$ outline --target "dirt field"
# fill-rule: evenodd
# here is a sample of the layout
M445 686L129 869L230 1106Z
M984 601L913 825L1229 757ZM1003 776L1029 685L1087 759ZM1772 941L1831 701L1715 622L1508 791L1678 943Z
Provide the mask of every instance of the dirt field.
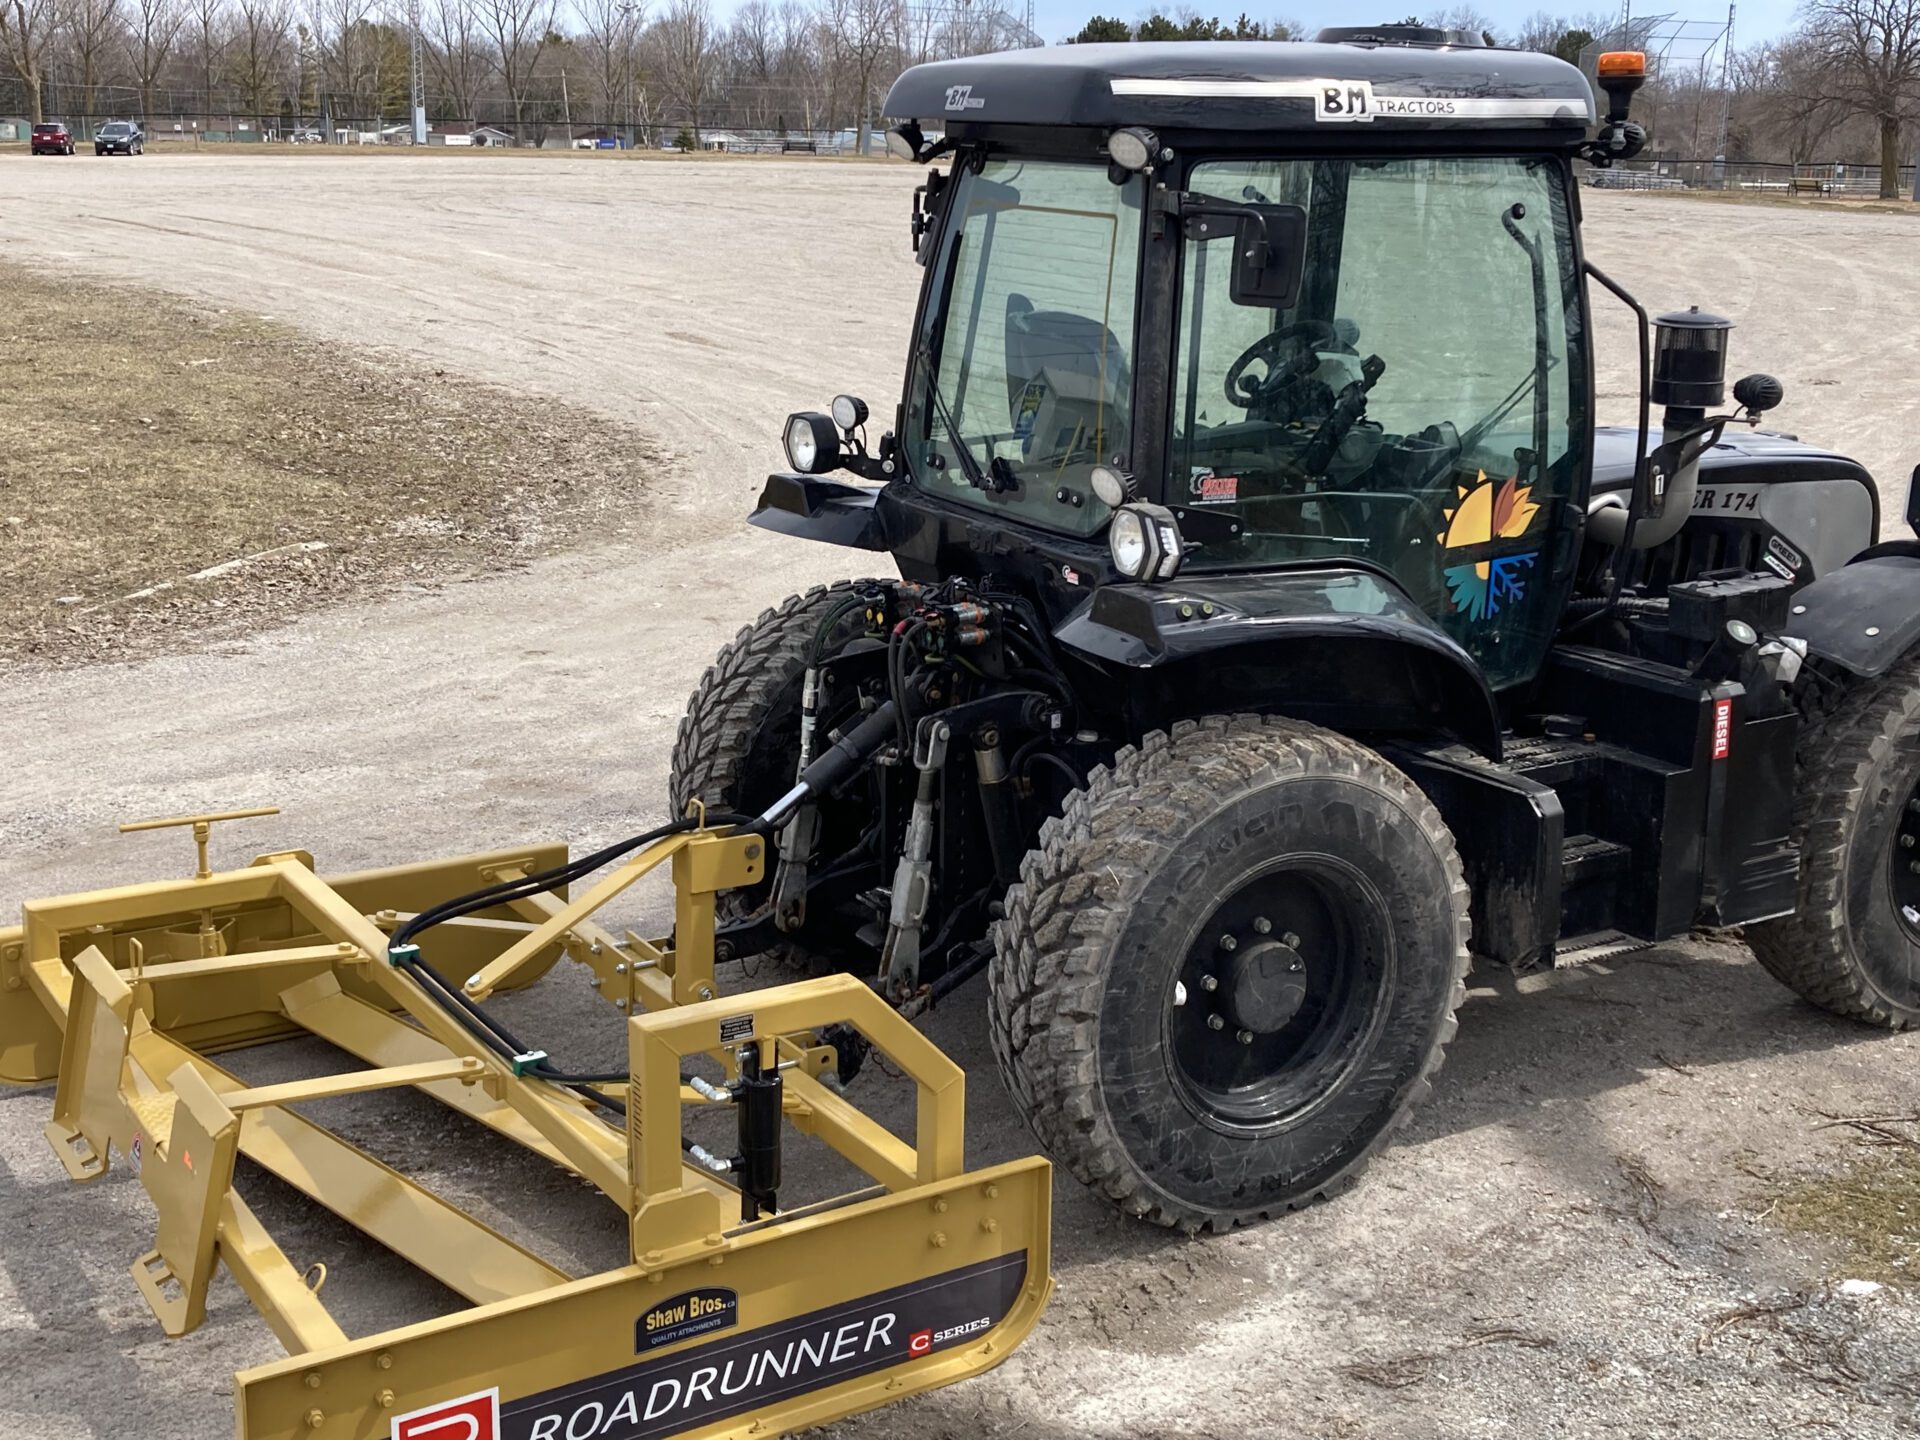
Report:
M115 837L118 819L263 802L287 811L223 842L225 858L305 843L333 868L558 834L582 846L628 834L658 818L673 725L702 665L740 623L796 587L845 573L849 555L739 528L789 411L851 388L883 409L897 386L917 272L907 252L908 170L796 163L632 165L150 155L135 163L0 158L0 258L59 274L139 281L418 365L588 407L657 441L645 528L586 536L568 552L455 586L328 609L283 627L137 663L9 674L0 849L0 920L27 896L184 871L190 854L178 836ZM1920 1039L1869 1033L1800 1006L1735 943L1661 947L1614 964L1476 990L1432 1101L1352 1196L1260 1230L1191 1243L1117 1219L1067 1181L1056 1190L1058 1295L1038 1334L993 1376L843 1427L857 1436L1681 1436L1896 1435L1920 1429L1920 1310L1898 1284L1858 1299L1837 1290L1847 1277L1899 1278L1913 1249L1895 1233L1914 1181L1855 1119L1920 1113ZM1735 317L1734 368L1774 370L1789 389L1779 423L1866 460L1896 507L1920 450L1910 389L1920 328L1914 217L1588 195L1590 256L1657 310L1695 303ZM151 1232L137 1180L70 1188L41 1137L47 1093L0 1095L0 1437L196 1440L228 1431L230 1372L276 1352L235 1287L221 1282L214 1325L177 1344L163 1342L124 1272ZM539 1242L584 1263L618 1258L618 1226L535 1165L481 1173L432 1110L341 1105L316 1117L461 1193L519 1179ZM246 1191L296 1257L329 1261L329 1297L352 1334L417 1317L447 1303L254 1176ZM977 1000L964 995L928 1022L934 1037L971 1070L971 1158L1002 1159L1028 1147L994 1077ZM611 1013L558 979L554 993L510 1001L507 1018L538 1034L587 1025L614 1054ZM1634 358L1623 324L1603 310L1601 404L1621 416ZM264 1080L321 1061L300 1052L246 1058L241 1069ZM1848 1217L1876 1205L1892 1218L1850 1249ZM659 924L658 900L635 902L635 923Z
M568 545L589 525L610 523L622 534L653 528L641 498L656 454L635 431L582 407L529 398L440 369L393 359L378 364L352 348L308 338L286 324L138 289L83 283L0 264L12 314L0 345L0 392L13 398L0 423L0 662L73 664L132 657L280 624L319 605L501 570Z

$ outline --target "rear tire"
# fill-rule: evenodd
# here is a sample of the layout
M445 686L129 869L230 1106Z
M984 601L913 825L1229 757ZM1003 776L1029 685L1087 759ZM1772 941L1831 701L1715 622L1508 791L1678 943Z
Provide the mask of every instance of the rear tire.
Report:
M851 580L814 588L762 613L719 652L690 697L673 749L669 793L673 815L682 816L696 799L711 809L759 815L793 785L798 749L802 680L816 630L829 612L864 581ZM772 871L760 886L720 896L718 917L723 923L752 913L765 903L771 887ZM812 953L795 938L783 938L761 953L799 968L812 964ZM836 627L842 637L862 622L857 609Z
M1344 737L1297 721L1244 715L1183 722L1119 753L1045 825L995 928L989 1016L992 1045L1017 1107L1053 1158L1125 1212L1190 1232L1225 1229L1325 1198L1349 1184L1389 1133L1426 1094L1452 1033L1468 960L1468 892L1451 833L1424 794L1381 756Z
M1920 866L1920 656L1907 656L1881 681L1865 683L1832 712L1809 725L1798 750L1794 835L1802 854L1796 914L1748 928L1748 940L1761 965L1802 997L1836 1014L1897 1030L1920 1024L1920 871L1908 867Z

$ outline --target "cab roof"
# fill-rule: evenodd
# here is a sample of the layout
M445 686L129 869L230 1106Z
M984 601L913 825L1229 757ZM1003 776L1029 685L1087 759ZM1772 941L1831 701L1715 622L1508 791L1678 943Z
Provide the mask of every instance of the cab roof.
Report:
M957 127L1004 125L1113 127L1127 125L1218 131L1306 130L1362 119L1351 91L1361 92L1364 123L1400 129L1582 129L1594 123L1593 92L1583 72L1551 55L1473 45L1440 45L1383 39L1384 27L1374 27L1358 39L1331 43L1226 41L1072 44L922 64L903 72L889 93L883 112L890 118ZM1336 92L1331 106L1319 97L1328 89Z

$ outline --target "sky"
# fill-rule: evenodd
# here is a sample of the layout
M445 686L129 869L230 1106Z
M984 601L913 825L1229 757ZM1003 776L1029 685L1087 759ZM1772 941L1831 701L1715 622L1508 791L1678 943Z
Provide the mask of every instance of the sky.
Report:
M1423 12L1432 6L1401 4L1397 10L1391 0L1360 6L1338 0L1304 0L1300 3L1259 4L1249 0L1221 0L1218 5L1189 0L1198 11L1230 21L1244 9L1252 19L1287 18L1302 24L1309 32L1323 25L1362 23ZM1050 43L1074 34L1092 14L1103 13L1130 20L1143 17L1153 7L1130 0L1035 0L1036 27ZM1740 48L1779 36L1792 27L1797 0L1737 0L1734 43ZM1477 0L1473 7L1493 19L1496 29L1516 28L1529 14L1543 10L1551 14L1578 13L1609 7L1589 0L1560 4L1531 0ZM1683 19L1707 21L1701 33L1710 36L1726 18L1726 0L1637 0L1634 14L1673 13ZM1025 0L1002 0L1016 10Z

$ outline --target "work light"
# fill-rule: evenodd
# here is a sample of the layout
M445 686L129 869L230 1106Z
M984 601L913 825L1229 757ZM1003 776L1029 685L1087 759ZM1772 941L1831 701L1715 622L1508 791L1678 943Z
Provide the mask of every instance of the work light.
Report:
M1110 159L1122 169L1135 172L1144 171L1151 165L1160 148L1156 133L1142 127L1127 127L1113 132L1108 136L1107 149Z
M860 397L843 394L835 397L831 406L831 417L842 431L850 432L864 424L869 414L868 406Z
M789 417L783 430L783 443L790 466L803 473L820 473L834 468L840 457L839 433L831 416L817 412L798 412Z
M1130 480L1118 470L1109 466L1102 465L1093 467L1090 477L1091 488L1096 498L1109 507L1117 509L1126 502L1132 488Z
M1116 567L1129 578L1145 581L1172 579L1177 575L1184 557L1184 542L1173 513L1164 507L1143 502L1127 505L1116 511L1109 529L1110 552Z

